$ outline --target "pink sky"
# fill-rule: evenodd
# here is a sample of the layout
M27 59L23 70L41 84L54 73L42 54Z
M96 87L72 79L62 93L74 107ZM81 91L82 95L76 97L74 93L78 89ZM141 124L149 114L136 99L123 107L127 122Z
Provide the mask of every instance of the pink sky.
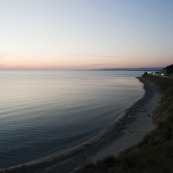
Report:
M16 1L9 0L0 2L0 19L1 23L0 34L0 68L13 68L17 67L28 68L40 68L44 67L51 68L75 68L80 67L100 68L113 67L117 68L124 67L163 67L172 64L173 54L173 24L172 20L173 12L173 1L167 2L159 0L155 2L147 0L143 2L135 0L131 1L105 1L101 0L97 1L88 0L80 1L60 1L52 0L48 1L44 0L40 1L29 0L23 1L16 0Z

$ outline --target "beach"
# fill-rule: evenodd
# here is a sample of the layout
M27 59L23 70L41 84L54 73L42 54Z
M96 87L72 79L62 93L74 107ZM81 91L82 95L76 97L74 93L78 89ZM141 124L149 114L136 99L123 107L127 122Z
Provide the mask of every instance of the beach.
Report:
M39 159L35 161L26 163L25 166L20 165L19 168L15 168L20 172L33 172L38 173L36 172L49 173L59 172L66 173L73 172L73 170L77 169L89 162L96 162L106 157L111 155L116 156L122 151L139 142L143 139L143 137L155 128L155 126L152 122L152 112L156 106L157 106L161 96L158 86L152 83L141 77L137 78L144 84L145 94L143 98L136 102L129 108L125 112L121 119L110 127L105 131L97 136L86 143L80 145L73 149L59 155L57 155L54 153ZM10 172L16 172L14 170Z
M141 82L145 83L145 89L147 93L145 94L144 98L140 101L138 106L130 113L125 121L122 125L121 129L119 129L119 132L114 132L119 134L116 140L108 141L107 140L108 146L109 147L105 147L98 151L94 156L90 157L91 162L95 162L109 155L117 156L120 152L136 144L143 139L143 137L155 128L155 126L152 122L152 112L156 106L157 106L160 99L160 95L158 87L154 84L148 82L144 79L140 78Z

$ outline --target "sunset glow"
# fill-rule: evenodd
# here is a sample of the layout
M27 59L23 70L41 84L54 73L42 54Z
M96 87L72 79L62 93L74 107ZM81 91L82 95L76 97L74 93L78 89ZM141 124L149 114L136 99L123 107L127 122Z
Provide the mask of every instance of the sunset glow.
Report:
M112 1L98 0L94 1L90 0L77 1L45 0L27 0L25 1L17 0L0 1L0 18L1 22L0 35L1 39L0 44L0 68L76 68L81 67L90 68L115 67L113 68L134 67L161 67L172 64L173 52L173 24L172 20L173 12L173 2L160 0L156 1L140 1L136 0L128 1Z

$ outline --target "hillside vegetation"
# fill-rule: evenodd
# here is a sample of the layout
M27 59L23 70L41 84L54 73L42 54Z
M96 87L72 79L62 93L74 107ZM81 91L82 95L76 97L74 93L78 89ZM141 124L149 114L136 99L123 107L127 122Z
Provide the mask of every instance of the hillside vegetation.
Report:
M166 67L161 70L160 74L163 74L167 76L173 76L173 64L171 65L170 65Z
M152 172L161 173L173 173L173 79L167 77L163 77L151 75L144 73L143 77L155 83L159 86L161 91L163 95L160 102L159 106L155 108L153 112L154 116L153 115L153 120L156 125L156 127L151 133L144 137L142 141L136 145L130 148L119 154L116 158L111 156L95 164L89 164L85 166L82 170L77 171L77 173L140 173L154 173Z

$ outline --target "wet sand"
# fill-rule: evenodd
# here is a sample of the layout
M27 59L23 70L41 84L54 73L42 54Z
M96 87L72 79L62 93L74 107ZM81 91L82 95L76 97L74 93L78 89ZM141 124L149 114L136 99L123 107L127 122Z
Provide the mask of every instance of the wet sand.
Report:
M144 97L137 102L133 104L130 108L128 108L120 120L114 124L101 134L87 142L72 149L62 154L54 153L30 162L24 164L26 165L21 168L22 165L18 166L19 167L18 171L22 173L27 171L35 173L39 172L46 173L55 173L59 172L64 173L73 172L73 170L89 162L95 162L104 158L107 156L112 155L117 156L119 152L124 150L137 143L141 141L145 135L151 131L156 126L152 122L152 112L157 105L160 99L161 95L157 86L141 77L137 78L144 84L145 93Z

